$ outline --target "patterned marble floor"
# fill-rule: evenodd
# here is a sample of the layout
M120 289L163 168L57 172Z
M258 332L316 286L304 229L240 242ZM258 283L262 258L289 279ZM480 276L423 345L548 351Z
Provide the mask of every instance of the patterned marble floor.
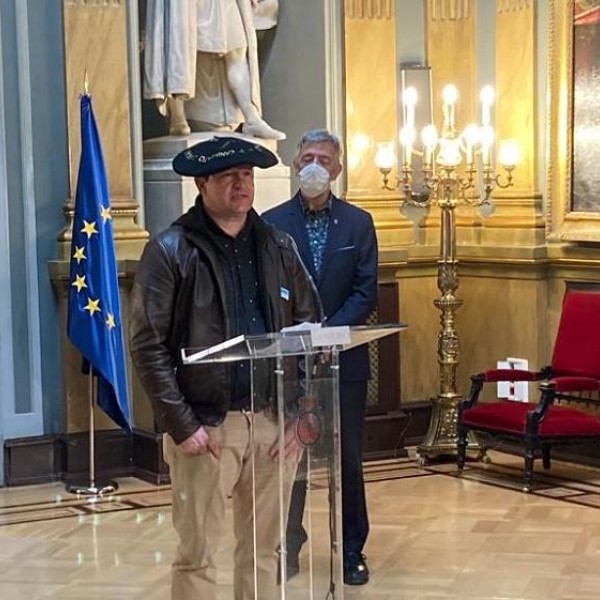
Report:
M372 530L365 550L372 573L371 582L362 588L344 587L344 598L378 600L598 600L600 594L600 471L556 462L550 474L537 473L535 490L530 494L521 493L521 463L512 456L492 453L492 464L471 463L460 479L451 463L422 467L412 458L366 463L367 489ZM69 495L60 484L0 489L0 600L76 599L156 600L169 598L169 565L176 541L170 522L170 487L155 487L134 479L123 479L116 495L94 502ZM228 536L218 559L223 593L219 600L231 599L229 558L233 541ZM289 584L288 600L307 599L305 570Z

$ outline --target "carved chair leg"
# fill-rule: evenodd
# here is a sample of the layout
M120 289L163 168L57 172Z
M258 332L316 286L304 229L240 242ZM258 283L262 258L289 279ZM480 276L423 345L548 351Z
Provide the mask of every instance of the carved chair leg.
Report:
M524 479L524 487L522 491L527 492L531 491L533 475L533 468L534 464L535 452L534 447L529 445L525 447L525 457L524 464L525 462Z
M483 462L485 464L491 464L492 460L491 459L487 453L488 448L482 444L481 443L478 453L477 457L477 461Z
M457 466L459 471L462 472L464 468L466 457L466 452L468 441L467 442L468 434L468 430L464 427L458 424L457 429Z
M546 470L550 469L551 465L551 446L546 444L542 446L542 454L543 466Z

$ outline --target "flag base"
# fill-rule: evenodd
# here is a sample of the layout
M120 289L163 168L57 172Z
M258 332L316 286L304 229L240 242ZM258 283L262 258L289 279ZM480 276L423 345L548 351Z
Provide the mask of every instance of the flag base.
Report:
M111 482L93 483L95 482L81 483L74 482L66 484L66 491L77 495L86 496L98 496L109 495L116 492L118 488L118 484L115 482Z

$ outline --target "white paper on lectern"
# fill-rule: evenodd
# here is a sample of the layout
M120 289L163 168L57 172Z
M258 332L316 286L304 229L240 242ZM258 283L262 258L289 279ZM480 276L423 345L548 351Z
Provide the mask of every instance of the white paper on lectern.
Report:
M183 364L195 363L200 360L206 357L241 343L245 339L243 335L239 335L216 345L188 356L185 355L185 349L182 349L182 360Z
M281 333L285 333L299 331L310 331L322 327L321 323L309 322L302 322L297 324L290 326L285 327L281 329Z
M331 327L324 327L311 330L311 340L313 347L322 347L345 346L351 343L350 326L333 326Z

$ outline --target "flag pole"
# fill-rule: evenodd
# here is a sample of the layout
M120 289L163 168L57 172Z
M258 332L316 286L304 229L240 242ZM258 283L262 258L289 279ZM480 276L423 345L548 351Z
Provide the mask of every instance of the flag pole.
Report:
M95 465L95 408L96 402L97 378L94 377L93 369L90 365L88 379L88 396L89 418L89 481L85 483L70 482L66 486L67 491L78 495L93 496L99 496L108 495L116 492L118 488L118 484L113 481L97 484L96 480Z
M119 287L110 208L110 196L99 136L93 112L86 68L84 76L84 93L80 95L81 152L75 197L72 231L67 336L82 356L88 379L89 439L89 480L84 483L69 482L66 487L68 491L78 495L99 496L115 492L118 486L115 482L99 483L96 477L95 452L95 410L98 405L118 426L131 433L131 426L127 401L127 382L119 303Z

